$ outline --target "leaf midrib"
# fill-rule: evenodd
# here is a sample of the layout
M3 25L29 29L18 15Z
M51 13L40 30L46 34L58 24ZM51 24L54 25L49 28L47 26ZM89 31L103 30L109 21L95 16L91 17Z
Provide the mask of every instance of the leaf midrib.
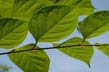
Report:
M70 11L71 13L72 10L69 11L69 12L64 15L63 17L59 19L59 21L58 21L47 30L43 35L39 37L39 42L42 36L43 37L48 31L49 33L49 29L50 30L55 26L58 24L60 23L58 22L61 22L62 19L64 19L64 17L68 15Z
M99 27L95 29L97 30L95 30L89 34L89 35L84 38L85 39L89 37L90 38L89 36L96 32L98 30L103 27L107 24L109 24L107 22L103 24Z
M1 39L5 38L6 36L10 34L15 30L23 24L19 24L21 25L15 26L17 27L13 29L9 32L0 38Z

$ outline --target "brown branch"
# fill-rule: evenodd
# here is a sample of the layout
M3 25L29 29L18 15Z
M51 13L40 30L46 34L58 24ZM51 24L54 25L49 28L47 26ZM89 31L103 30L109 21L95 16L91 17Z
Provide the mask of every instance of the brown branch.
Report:
M109 44L96 45L85 45L78 44L74 45L62 46L51 47L43 48L34 48L33 50L33 48L25 50L21 50L17 51L14 50L7 52L0 53L0 55L4 55L8 54L17 53L30 51L39 50L44 50L57 49L61 49L68 48L72 48L76 46L109 46Z

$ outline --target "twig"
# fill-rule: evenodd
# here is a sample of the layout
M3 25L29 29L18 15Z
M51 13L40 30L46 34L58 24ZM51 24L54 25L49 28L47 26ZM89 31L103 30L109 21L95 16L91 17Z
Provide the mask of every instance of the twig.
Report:
M14 51L16 50L7 52L0 53L0 55L4 55L8 54L17 53L30 51L39 50L44 50L57 49L61 49L68 48L72 48L76 46L109 46L109 44L96 45L85 45L78 44L74 45L62 46L51 47L43 48L34 48L33 50L33 48L25 50Z

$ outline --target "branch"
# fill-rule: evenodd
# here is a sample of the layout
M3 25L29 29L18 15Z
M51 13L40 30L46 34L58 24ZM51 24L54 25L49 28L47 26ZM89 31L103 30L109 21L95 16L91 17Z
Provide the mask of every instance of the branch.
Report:
M68 48L72 48L76 46L109 46L109 44L96 45L85 45L81 44L78 44L74 45L62 46L51 47L43 48L33 48L25 50L21 50L17 51L14 50L7 52L0 53L0 55L4 55L8 54L17 53L30 51L39 50L44 50L57 49L61 49Z

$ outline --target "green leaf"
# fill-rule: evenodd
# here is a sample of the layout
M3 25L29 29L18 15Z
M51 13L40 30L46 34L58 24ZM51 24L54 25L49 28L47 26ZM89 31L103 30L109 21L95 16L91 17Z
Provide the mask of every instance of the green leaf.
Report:
M50 62L48 57L46 53L44 51L40 50L41 51L37 51L33 50L35 51L22 52L13 54L10 54L8 55L11 60L19 67L25 72L48 72L49 66L49 62ZM34 47L34 44L29 44L27 45L22 47L18 49L17 50L17 51L21 50L25 50L30 49ZM38 48L37 46L36 48Z
M53 0L44 0L44 6L42 7L52 5L54 4Z
M25 38L27 34L28 30L28 24L23 22L24 21L22 21L15 19L7 18L3 18L5 19L0 19L0 48L11 48L16 46L20 44Z
M43 7L41 6L43 6L45 2L46 1L46 4L47 3L49 2L46 0L45 0L45 1L43 0L15 0L12 12L13 13L15 14L12 14L13 16L22 18L26 17L27 17L28 20L28 16L30 20L30 17L39 9ZM23 16L24 17L22 17L22 16Z
M77 59L83 61L89 65L90 68L90 59L92 58L93 54L93 47L91 46L73 46L71 47L71 45L77 45L82 44L82 39L77 37L76 37L74 38L73 38L61 44L54 44L54 46L57 46L61 47L66 46L70 46L70 47L63 48L59 49L58 50L68 55L69 56ZM89 45L89 42L87 41L85 41L83 45L87 44L88 45Z
M73 9L74 13L78 15L78 16L81 15L87 15L92 13L94 9L93 4L92 6L91 0L58 0L57 4L61 5L65 5L69 6Z
M98 44L97 42L97 45L102 45L100 46L96 46L97 49L101 51L108 56L109 56L109 44Z
M53 5L55 6L50 6L42 8L42 9L35 13L31 19L29 26L29 29L32 34L38 43L38 41L48 42L52 42L57 41L64 38L70 34L75 30L77 23L77 19L75 18L75 14L73 14L73 11L72 13L70 7L62 5Z
M13 0L0 0L0 16L4 16L5 14L10 15L9 9L10 11L11 9Z
M79 30L83 36L85 38L83 39L95 37L100 35L109 30L109 11L99 11L101 12L97 12L91 15L86 18L81 22L80 22L79 26Z
M10 1L6 0L1 0L0 2L1 6L0 9L2 10L1 15L1 16L5 18L10 17L8 18L12 17L11 18L19 19L23 20L28 21L30 18L34 13L35 12L41 8L42 7L47 5L48 3L48 5L52 3L48 0L8 0Z

